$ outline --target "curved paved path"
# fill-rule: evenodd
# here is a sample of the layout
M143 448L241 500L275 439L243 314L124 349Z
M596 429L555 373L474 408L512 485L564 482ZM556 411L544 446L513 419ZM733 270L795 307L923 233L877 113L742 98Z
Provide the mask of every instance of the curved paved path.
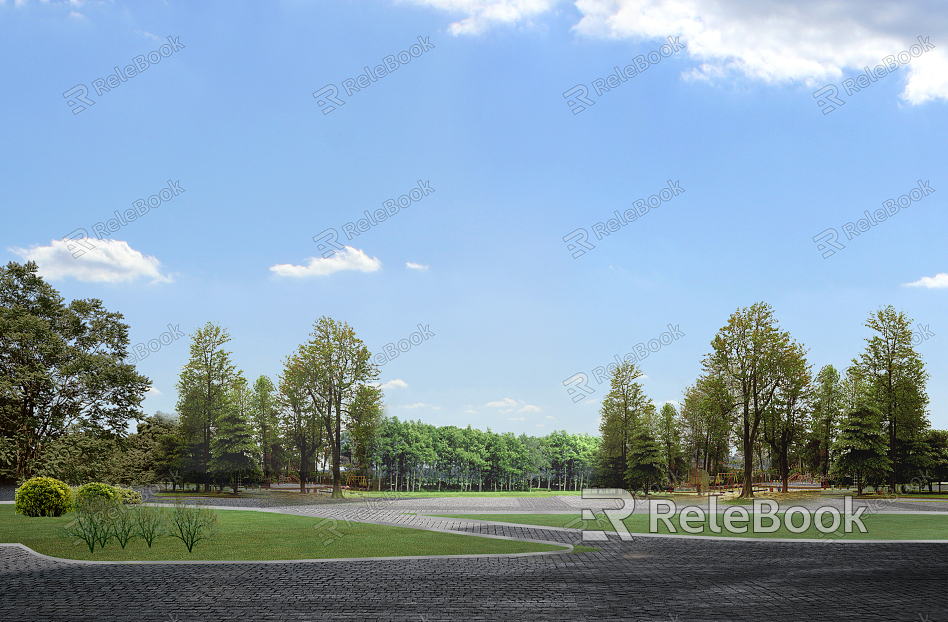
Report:
M938 622L948 620L944 589L948 574L948 544L910 544L806 543L641 538L597 543L600 552L511 557L445 558L271 564L251 563L207 564L82 564L44 559L18 548L0 546L0 620L138 621L305 620L641 620L686 622L712 620L822 621L869 620ZM565 511L591 505L575 496L551 499L438 499L269 508L277 511L343 520L350 519L579 544L580 531L494 524L402 514L407 511L438 512Z

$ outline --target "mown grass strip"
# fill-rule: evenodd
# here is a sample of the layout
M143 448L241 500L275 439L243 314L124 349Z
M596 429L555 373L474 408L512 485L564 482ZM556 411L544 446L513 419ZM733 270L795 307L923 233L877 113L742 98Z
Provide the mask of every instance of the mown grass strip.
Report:
M110 561L146 561L209 560L230 561L316 559L437 555L499 554L562 551L564 547L526 542L479 537L399 527L339 521L334 522L319 518L261 512L218 510L218 532L212 540L199 542L190 555L180 541L164 536L158 538L150 549L140 538L132 540L123 551L114 541L91 554L84 543L77 545L65 535L65 527L76 515L69 513L61 517L27 517L14 513L14 506L0 506L0 543L22 543L41 554L68 559Z
M678 513L670 519L676 531L674 535L694 535L728 537L805 539L824 540L828 539L909 541L914 540L948 540L948 512L945 516L900 514L862 514L862 519L868 533L862 533L855 528L853 533L844 533L844 521L841 520L839 530L824 535L814 526L812 513L809 529L799 534L789 531L783 523L783 513L777 513L781 518L780 528L774 533L757 533L752 531L753 513L749 512L751 519L747 524L748 531L742 534L728 532L722 528L721 533L711 532L708 522L689 521L692 526L704 526L703 532L696 534L689 534L681 529ZM488 514L440 514L436 516L459 519L514 523L518 524L609 531L615 530L603 514L598 514L596 521L583 521L579 514L516 514L492 513ZM647 514L634 514L623 521L631 533L649 533L649 518ZM657 534L673 533L659 520ZM802 517L795 516L795 524L800 526ZM723 526L723 517L719 515L716 523ZM829 516L823 516L826 526L830 525Z

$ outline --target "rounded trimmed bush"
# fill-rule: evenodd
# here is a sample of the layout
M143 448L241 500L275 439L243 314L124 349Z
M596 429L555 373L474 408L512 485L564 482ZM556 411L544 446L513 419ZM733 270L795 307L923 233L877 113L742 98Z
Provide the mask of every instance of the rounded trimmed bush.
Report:
M77 495L77 501L82 501L94 496L102 497L111 501L119 501L119 494L115 488L110 485L98 482L91 482L83 485L79 487Z
M122 503L126 505L139 504L143 502L142 494L130 488L126 488L117 486L112 487L117 493Z
M15 499L15 512L31 517L49 516L57 517L69 511L72 506L73 497L72 492L66 483L51 477L35 477L26 481L16 490Z

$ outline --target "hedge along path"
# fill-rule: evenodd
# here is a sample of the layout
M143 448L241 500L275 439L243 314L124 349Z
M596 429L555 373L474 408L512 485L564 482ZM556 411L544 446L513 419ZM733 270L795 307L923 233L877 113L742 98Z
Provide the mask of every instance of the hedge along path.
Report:
M470 533L442 527L408 524L404 521L391 521L367 519L354 520L340 517L329 517L329 520L345 521L433 532L461 536L528 543L541 546L554 547L558 550L511 553L492 553L350 557L267 560L240 559L236 560L83 560L56 557L40 553L21 543L0 544L0 546L18 548L40 558L61 563L82 564L234 564L249 563L276 564L351 561L368 561L426 559L522 557L571 553L574 549L572 544L557 541L479 533ZM321 512L316 508L304 513L296 509L254 508L219 506L214 506L215 510L271 513L312 518L322 518L335 512ZM168 504L149 504L143 505L169 508ZM453 522L443 519L436 519L441 523L449 523ZM548 531L562 531L555 528ZM431 517L417 517L426 519Z

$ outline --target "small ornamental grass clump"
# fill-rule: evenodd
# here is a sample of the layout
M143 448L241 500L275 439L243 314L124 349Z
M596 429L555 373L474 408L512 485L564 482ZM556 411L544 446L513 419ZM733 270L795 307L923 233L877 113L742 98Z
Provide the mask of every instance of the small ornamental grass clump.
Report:
M167 518L164 509L152 506L139 505L134 508L136 524L136 535L144 540L150 549L155 539L167 531Z
M102 549L112 539L117 516L116 511L119 505L116 501L97 495L87 495L86 497L78 499L75 505L75 518L64 527L66 534L76 540L76 544L84 541L89 548L91 554L97 545Z
M67 512L71 509L73 498L72 492L66 483L51 477L35 477L26 481L17 489L15 497L15 512L31 517L37 517L46 516L57 517Z
M198 541L210 539L217 533L217 514L205 505L176 503L173 512L170 517L169 536L181 540L185 545L190 553Z

